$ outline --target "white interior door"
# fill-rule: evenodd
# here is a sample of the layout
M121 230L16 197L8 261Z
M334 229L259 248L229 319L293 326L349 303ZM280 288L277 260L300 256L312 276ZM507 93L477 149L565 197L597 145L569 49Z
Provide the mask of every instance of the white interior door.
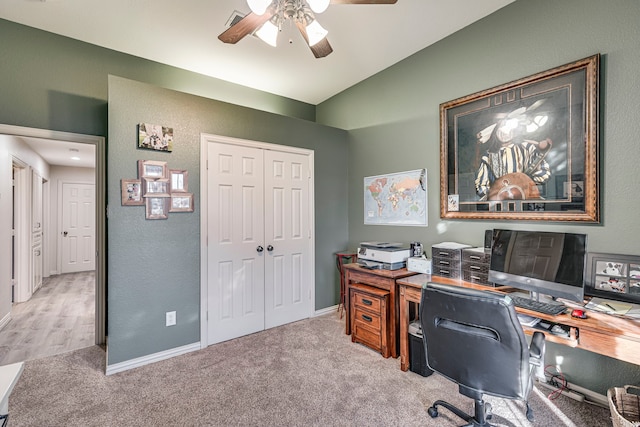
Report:
M265 151L265 241L267 248L265 271L265 327L269 328L310 317L310 282L309 278L310 258L309 182L310 178L309 161L308 156L294 153L284 153L276 151Z
M61 265L61 273L67 273L94 270L96 253L95 248L95 184L62 183L62 192Z
M311 291L313 287L311 219L310 160L308 155L271 150L255 147L209 141L207 149L207 303L207 343L212 344L308 317L312 314L312 300Z
M212 344L259 331L264 329L264 260L265 254L263 238L264 234L263 195L263 150L226 144L209 143L208 158L208 298L207 304L208 318L208 342Z

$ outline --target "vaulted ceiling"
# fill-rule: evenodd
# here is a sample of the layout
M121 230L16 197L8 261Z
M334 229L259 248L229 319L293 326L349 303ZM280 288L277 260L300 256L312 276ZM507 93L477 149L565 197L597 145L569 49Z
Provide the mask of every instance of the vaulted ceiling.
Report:
M316 19L329 31L328 38L334 52L324 58L316 59L294 25L285 25L280 33L277 47L271 47L251 34L235 44L224 44L216 37L225 30L231 16L250 12L246 0L108 0L1 0L0 18L9 20L111 49L315 105L514 1L511 0L399 0L393 5L349 5L333 4Z

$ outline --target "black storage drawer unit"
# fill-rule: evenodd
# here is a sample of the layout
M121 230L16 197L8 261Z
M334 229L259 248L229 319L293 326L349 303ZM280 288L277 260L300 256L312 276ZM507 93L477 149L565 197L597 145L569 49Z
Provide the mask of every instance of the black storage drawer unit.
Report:
M468 282L489 285L488 280L488 273L490 266L490 262L491 254L489 250L482 247L476 248L468 248L462 249L462 279Z
M462 277L462 250L466 248L471 248L470 245L452 242L444 242L432 245L432 275L457 279Z

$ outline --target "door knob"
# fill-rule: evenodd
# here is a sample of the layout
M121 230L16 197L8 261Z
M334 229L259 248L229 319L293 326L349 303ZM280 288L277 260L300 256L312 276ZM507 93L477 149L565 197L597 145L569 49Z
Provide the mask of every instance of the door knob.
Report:
M63 234L64 238L65 237L68 235L68 231L64 231Z
M267 249L269 252L273 251L274 247L272 245L268 245L267 248Z
M258 246L256 249L258 253L259 253L263 252L264 248L262 246Z

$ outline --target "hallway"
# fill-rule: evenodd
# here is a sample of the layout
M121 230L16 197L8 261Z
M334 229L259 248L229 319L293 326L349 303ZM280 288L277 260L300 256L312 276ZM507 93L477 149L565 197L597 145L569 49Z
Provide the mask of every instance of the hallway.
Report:
M0 365L39 358L95 345L95 271L89 271L52 276L45 279L42 286L29 301L13 305L12 319L0 332Z

